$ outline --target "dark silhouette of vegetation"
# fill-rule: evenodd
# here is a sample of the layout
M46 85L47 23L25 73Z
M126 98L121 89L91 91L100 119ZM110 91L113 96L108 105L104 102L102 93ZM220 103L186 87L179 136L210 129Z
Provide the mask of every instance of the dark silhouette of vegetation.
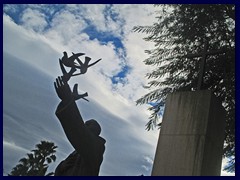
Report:
M151 91L137 100L137 104L149 104L153 105L149 109L152 113L146 126L147 131L162 124L159 119L159 113L162 113L164 107L167 94L178 91L193 91L197 90L197 84L199 76L201 60L201 56L195 55L202 52L207 41L208 45L207 51L215 53L217 49L222 52L209 54L206 59L205 71L203 79L202 88L211 90L221 101L226 111L226 121L224 154L229 160L229 165L224 169L230 172L235 172L235 6L228 4L176 4L174 5L156 5L159 14L156 18L156 22L150 26L137 26L132 29L136 32L146 33L145 41L155 42L155 49L145 50L149 57L144 60L145 64L156 67L155 70L146 75L151 80L146 87Z
M47 169L48 169L50 163L55 162L56 158L55 154L57 146L54 145L54 143L46 141L41 141L41 143L36 145L36 149L30 151L33 153L28 153L27 156L19 160L19 164L18 164L14 167L9 175L10 176L50 176L55 174L53 172L47 173Z

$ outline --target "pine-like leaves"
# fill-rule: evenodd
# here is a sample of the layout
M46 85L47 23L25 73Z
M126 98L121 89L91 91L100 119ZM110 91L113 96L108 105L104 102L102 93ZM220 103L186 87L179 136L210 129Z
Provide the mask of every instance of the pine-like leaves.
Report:
M195 56L204 50L204 42L209 42L208 51L213 52L217 50L222 50L222 52L217 54L207 56L206 63L206 68L203 83L203 88L208 89L213 91L215 95L221 99L227 115L226 120L227 124L225 142L226 142L225 155L228 157L233 154L233 148L235 151L235 6L224 4L207 4L209 5L199 4L194 5L186 4L180 5L157 5L157 8L160 9L157 21L151 26L139 26L132 28L136 32L146 33L147 36L144 39L155 43L155 48L150 50L144 51L150 56L144 60L145 64L155 67L155 70L146 74L146 77L150 80L146 88L152 89L149 93L137 100L136 104L155 104L150 109L152 113L145 128L149 130L159 125L159 113L162 113L166 97L170 93L178 91L192 90L196 90L200 67L201 55ZM232 171L236 168L229 167L228 170Z

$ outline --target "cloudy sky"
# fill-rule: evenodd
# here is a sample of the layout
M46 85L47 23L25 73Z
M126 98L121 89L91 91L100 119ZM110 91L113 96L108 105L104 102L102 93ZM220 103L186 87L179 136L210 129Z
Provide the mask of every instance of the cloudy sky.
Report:
M54 79L62 73L57 60L62 57L63 50L69 54L83 52L94 60L103 59L83 75L74 77L68 82L72 88L75 83L78 83L79 92L88 92L90 102L78 101L78 106L84 119L96 119L101 124L102 130L101 136L106 139L106 150L100 172L101 176L129 175L127 176L150 175L159 132L158 130L150 131L145 131L145 125L148 119L149 113L147 109L149 105L137 106L135 101L148 91L142 87L148 83L144 75L152 69L144 65L143 60L148 57L143 50L152 49L154 45L143 40L144 34L133 33L132 28L136 25L151 25L155 20L155 15L156 8L149 4L139 5L130 4L124 5L91 4L69 5L12 5L3 5L3 92L4 96L3 113L3 165L4 173L9 173L21 158L38 143L42 140L48 140L53 142L58 146L57 153L57 161L50 167L50 171L73 150L66 138L60 125L54 113L59 101L53 86Z

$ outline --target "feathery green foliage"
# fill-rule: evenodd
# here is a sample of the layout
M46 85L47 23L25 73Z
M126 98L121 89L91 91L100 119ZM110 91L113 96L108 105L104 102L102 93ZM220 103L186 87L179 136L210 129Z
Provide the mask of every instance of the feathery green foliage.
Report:
M167 94L178 91L195 91L197 88L197 81L198 81L201 58L193 56L203 51L204 43L208 41L208 51L223 50L222 53L207 56L203 85L203 89L209 89L221 100L226 112L226 135L225 139L226 145L224 148L224 155L228 157L235 157L235 6L228 4L176 4L172 5L157 5L159 16L156 17L157 21L151 26L137 26L132 29L136 32L146 33L145 41L155 42L155 49L145 50L149 57L143 61L147 65L154 66L156 69L146 75L150 80L147 87L151 91L136 101L137 104L153 103L154 105L148 109L153 112L145 128L148 130L160 125L159 120L159 112L163 109ZM235 171L235 158L231 158L230 166L226 170L231 172Z

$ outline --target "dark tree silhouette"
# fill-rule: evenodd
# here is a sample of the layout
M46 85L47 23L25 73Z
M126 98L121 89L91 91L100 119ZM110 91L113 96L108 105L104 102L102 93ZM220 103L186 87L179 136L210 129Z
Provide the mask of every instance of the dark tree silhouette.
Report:
M47 173L47 169L48 169L50 163L54 162L56 160L56 156L54 155L56 151L57 146L54 145L54 143L46 141L41 141L41 143L36 145L36 149L30 151L33 153L28 153L27 156L19 160L19 164L18 164L14 167L9 175L10 176L50 176L55 174L53 172Z
M157 126L162 126L159 120L159 114L163 110L167 94L178 91L193 91L197 90L197 85L200 69L201 57L195 55L204 50L204 45L208 42L208 51L211 52L206 59L205 72L202 84L202 88L212 90L216 96L220 98L226 111L226 131L224 151L224 155L230 159L229 164L225 169L232 172L235 171L235 6L227 4L177 4L173 5L157 5L159 14L156 18L156 22L150 26L137 26L132 29L136 32L140 32L148 34L144 39L155 43L155 49L145 50L150 57L144 60L145 64L156 67L154 71L147 74L147 77L151 80L145 88L149 88L150 92L137 100L137 104L144 104L148 103L152 105L149 109L152 113L146 126L146 129L149 130ZM217 49L220 53L214 53Z

